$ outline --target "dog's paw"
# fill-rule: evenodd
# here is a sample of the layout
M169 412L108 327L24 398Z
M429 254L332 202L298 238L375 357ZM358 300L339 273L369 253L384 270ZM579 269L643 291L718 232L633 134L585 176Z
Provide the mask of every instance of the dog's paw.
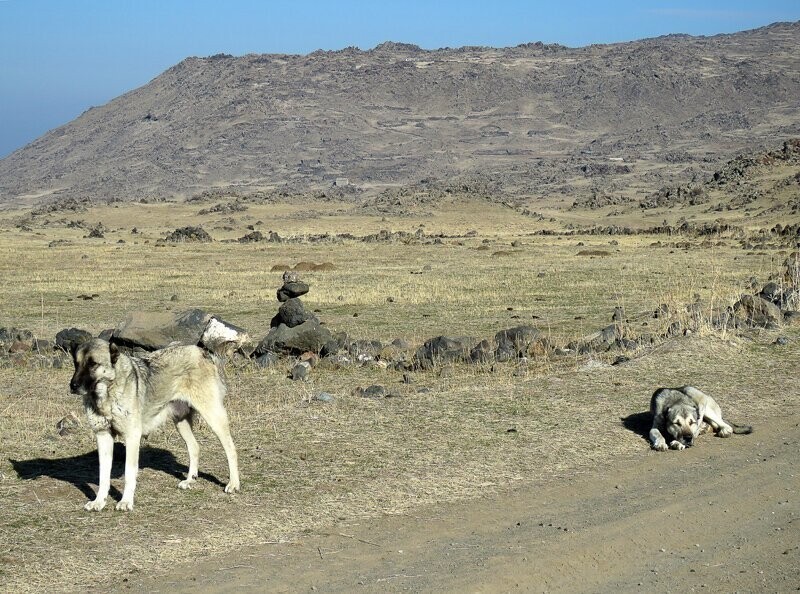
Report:
M229 494L240 491L240 485L238 481L236 482L231 482L225 487L224 492Z
M683 450L687 447L684 444L676 440L675 440L671 442L669 447L672 449L677 450Z
M730 437L733 433L733 431L731 427L726 425L725 426L721 426L717 434L719 437L724 438Z
M662 440L652 445L652 448L657 451L666 451L668 450L668 446L666 442Z
M83 508L87 511L94 511L99 512L105 507L106 503L105 499L100 500L96 499L86 503Z
M132 511L134 507L133 501L130 501L123 499L116 504L116 511Z
M178 488L180 489L187 490L192 488L196 482L197 481L193 478L188 478L178 483Z

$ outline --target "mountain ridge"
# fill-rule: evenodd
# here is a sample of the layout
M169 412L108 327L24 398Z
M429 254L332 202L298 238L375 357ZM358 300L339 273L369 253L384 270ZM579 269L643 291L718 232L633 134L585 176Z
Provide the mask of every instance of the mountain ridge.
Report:
M546 194L583 195L600 190L640 195L684 177L701 175L743 151L767 147L800 134L800 34L799 23L778 23L744 32L703 37L673 35L621 43L574 48L537 42L506 48L469 47L428 50L400 42L385 42L371 49L318 50L306 55L277 54L219 55L186 58L142 86L93 109L0 160L0 205L15 205L86 196L102 201L191 197L208 190L245 192L281 189L301 191L347 185L358 195L428 179L449 180L478 176L489 178L505 193L535 198ZM627 171L604 167L610 159L629 164Z

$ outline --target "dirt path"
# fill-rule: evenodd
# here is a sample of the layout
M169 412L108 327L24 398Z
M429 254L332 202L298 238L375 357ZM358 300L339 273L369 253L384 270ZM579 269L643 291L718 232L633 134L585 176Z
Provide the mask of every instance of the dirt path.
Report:
M198 566L189 565L129 586L136 591L193 592L371 592L404 591L501 592L506 591L565 592L651 591L782 592L800 589L800 418L795 415L759 426L754 434L724 440L704 435L697 446L682 452L655 453L644 450L635 458L609 461L608 469L541 487L535 486L490 499L424 509L414 517L390 517L336 526L329 534L314 534L290 544L264 545Z

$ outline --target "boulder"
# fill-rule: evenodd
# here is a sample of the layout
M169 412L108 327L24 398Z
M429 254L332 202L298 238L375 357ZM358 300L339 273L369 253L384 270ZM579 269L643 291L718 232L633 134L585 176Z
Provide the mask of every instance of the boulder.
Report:
M783 290L776 282L768 282L761 290L758 294L758 296L780 307L782 307L785 303Z
M71 353L73 349L83 343L93 339L94 337L90 332L76 328L68 328L60 331L56 334L55 343L57 347L63 349L66 353Z
M300 281L294 282L285 282L277 291L277 297L278 301L283 303L293 298L297 298L308 293L309 291L309 286L307 283Z
M424 369L429 369L434 366L443 363L468 360L471 349L470 345L474 343L474 339L467 337L457 337L439 336L428 340L417 350L414 357L416 365Z
M259 231L253 231L241 237L237 241L240 243L255 243L259 242L264 241L264 235Z
M346 347L349 354L357 358L360 356L367 356L371 358L376 358L383 348L382 342L375 340L369 340L363 339L352 342Z
M204 329L198 344L220 355L229 356L234 351L245 346L250 340L248 333L244 330L217 317L212 315L209 319Z
M279 357L276 353L272 352L267 352L262 354L254 359L255 365L260 368L267 369L277 365L279 361Z
M27 343L32 347L34 343L34 336L30 331L23 329L13 328L0 328L0 351L8 351L12 345L21 342Z
M270 323L270 327L273 328L283 324L291 328L302 324L307 321L318 321L316 317L311 313L307 312L302 302L296 298L290 298L281 305L276 316L273 317Z
M179 312L148 312L138 311L130 313L114 330L110 340L117 345L134 349L138 348L148 351L160 349L174 343L186 345L200 345L220 354L224 354L227 349L240 347L249 340L246 331L200 309L195 308Z
M167 235L164 240L168 242L184 243L185 242L200 242L204 243L214 241L205 230L200 227L187 226L182 228L179 228Z
M736 315L744 320L748 325L760 327L779 326L783 323L783 315L779 307L773 303L759 296L749 295L743 295L739 301L733 306L733 310Z
M539 330L533 326L523 325L500 331L495 336L496 349L495 350L495 358L501 362L520 357L531 355L538 350L542 350L542 347Z
M613 346L618 344L622 339L629 338L629 331L626 325L616 323L608 326L590 335L586 336L580 340L571 342L566 348L576 350L581 354L588 354L594 352L606 352Z
M492 349L492 343L488 340L484 339L471 349L469 357L470 361L474 363L489 363L495 359L495 354Z
M271 329L257 347L254 353L258 356L271 352L298 356L307 351L319 353L326 344L332 340L331 332L323 327L317 320L313 319L293 327L281 324Z

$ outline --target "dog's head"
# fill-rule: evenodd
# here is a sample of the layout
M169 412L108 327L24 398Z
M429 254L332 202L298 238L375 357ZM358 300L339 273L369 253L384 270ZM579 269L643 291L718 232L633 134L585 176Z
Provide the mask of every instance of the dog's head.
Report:
M73 348L72 353L75 371L70 383L70 389L73 394L84 396L89 395L97 396L98 392L104 393L110 383L114 381L116 375L114 367L119 356L119 352L116 346L100 339L95 339L83 343Z
M686 402L682 402L669 407L666 414L666 430L674 439L686 446L692 446L695 439L699 433L702 419L699 409L694 403Z

